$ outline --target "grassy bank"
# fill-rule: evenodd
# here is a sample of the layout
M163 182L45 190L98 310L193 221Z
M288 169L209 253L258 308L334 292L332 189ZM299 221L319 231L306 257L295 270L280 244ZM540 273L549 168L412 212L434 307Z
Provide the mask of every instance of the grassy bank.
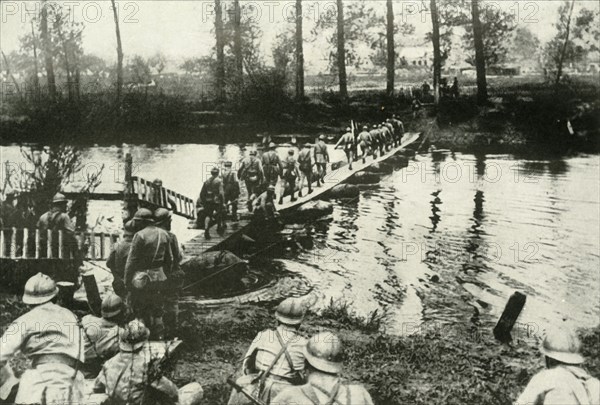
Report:
M542 359L532 338L516 339L512 346L502 345L494 340L490 329L465 328L460 325L450 325L441 329L431 329L409 336L391 336L380 332L380 317L376 315L364 318L356 317L347 306L335 306L319 314L309 314L303 326L303 333L310 335L324 328L338 333L346 344L345 365L345 377L365 384L377 404L434 403L463 404L468 403L491 404L510 404L537 370L542 367ZM207 403L226 403L230 390L224 381L239 368L242 358L255 335L261 330L274 326L272 306L238 306L211 310L207 313L194 313L190 308L183 318L189 320L182 325L185 346L174 377L178 384L198 380L205 389ZM585 355L590 360L587 365L593 375L600 376L600 327L593 330L581 332Z

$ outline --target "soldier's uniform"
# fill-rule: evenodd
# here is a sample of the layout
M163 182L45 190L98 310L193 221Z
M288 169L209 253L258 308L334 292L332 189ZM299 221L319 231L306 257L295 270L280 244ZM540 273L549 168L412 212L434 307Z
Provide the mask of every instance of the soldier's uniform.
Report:
M95 376L103 363L115 355L119 350L119 326L115 323L105 319L91 315L87 315L82 318L82 325L84 333L85 359L85 367L84 372L87 378Z
M80 370L84 357L84 343L78 318L70 311L51 302L58 292L55 283L47 276L39 273L27 282L22 302L36 306L8 326L0 342L0 367L4 367L8 361L19 351L32 361L32 368L25 371L21 377L19 388L15 402L19 404L37 404L48 405L72 403L79 403L83 400L84 376Z
M305 361L304 348L306 344L306 339L298 333L297 326L302 322L304 315L304 305L297 299L290 298L283 301L277 308L276 317L280 324L275 330L264 330L257 335L250 347L243 361L243 368L244 376L238 379L238 384L244 387L256 397L268 404L273 403L273 399L281 392L287 388L305 383L304 372ZM247 404L248 400L240 393L233 391L228 404L233 405Z
M312 193L312 169L313 163L312 154L311 150L310 145L306 144L300 152L298 158L299 168L301 176L299 183L299 196L302 197L302 189L304 184L305 178L308 184L308 194Z
M296 181L300 175L298 168L297 162L293 155L293 150L290 150L290 153L283 163L283 169L282 178L283 182L282 186L282 190L279 203L282 204L283 202L283 197L286 193L286 189L291 196L291 201L296 201L295 195Z
M330 160L326 143L324 141L326 136L322 135L319 138L319 139L314 148L315 163L317 167L318 172L317 187L323 182L326 175L327 164Z
M380 131L375 127L368 133L370 133L370 137L372 141L372 145L371 148L374 158L377 158L378 154L378 150L381 148L380 141L381 141L380 136Z
M276 209L274 201L275 195L275 186L269 185L267 190L255 199L253 203L254 204L253 209L254 215L260 219L269 221L275 218Z
M366 157L370 152L371 145L372 143L372 139L370 134L367 129L367 127L364 127L363 130L358 136L357 142L361 149L363 163L367 162L366 161Z
M143 320L152 332L153 337L160 340L163 336L164 330L163 316L164 312L164 301L162 295L167 279L167 273L170 273L174 259L171 244L171 240L167 232L153 224L153 216L151 212L145 213L139 213L147 210L141 209L136 213L136 217L144 217L145 227L136 233L133 238L125 269L125 282L130 294L130 301L132 309L135 315Z
M264 171L265 181L267 185L272 185L276 186L280 175L282 174L283 166L281 160L279 156L275 150L275 144L271 143L269 146L270 150L262 154L262 166Z
M205 210L206 219L205 220L205 238L210 238L209 231L212 223L216 223L219 231L223 229L224 225L223 214L223 204L225 199L223 183L222 179L218 177L219 172L217 168L211 171L212 177L204 182L200 195L200 199Z
M382 136L384 145L384 151L388 149L392 145L393 141L393 138L392 133L389 128L385 125L382 124L380 127L380 132Z
M41 216L37 223L37 227L40 231L40 244L42 257L49 257L51 252L47 252L47 230L57 234L53 236L52 253L53 257L59 257L58 231L63 231L63 244L65 249L62 253L67 257L73 256L79 266L82 262L83 258L79 250L77 241L75 237L75 227L70 218L65 212L67 200L61 193L57 193L53 198L52 204L52 208Z
M242 160L240 169L238 171L238 179L245 181L248 197L247 205L250 212L252 211L252 201L260 194L259 189L262 182L263 182L264 176L263 168L260 160L256 156L256 151L250 151L250 156Z
M337 143L335 147L336 148L341 145L342 145L348 161L350 170L352 170L352 164L354 157L353 155L355 146L354 143L354 135L350 132L346 132L340 139ZM346 130L350 131L350 127Z
M122 298L126 298L127 294L124 281L125 267L129 253L134 233L133 225L131 221L130 221L125 224L124 229L123 239L116 243L112 248L106 263L107 267L110 269L113 276L113 291Z
M224 167L230 171L223 174L224 197L226 206L231 205L232 220L237 221L238 218L237 214L238 206L238 201L240 194L240 187L238 179L235 173L231 171L232 166L233 166L232 162L226 162Z

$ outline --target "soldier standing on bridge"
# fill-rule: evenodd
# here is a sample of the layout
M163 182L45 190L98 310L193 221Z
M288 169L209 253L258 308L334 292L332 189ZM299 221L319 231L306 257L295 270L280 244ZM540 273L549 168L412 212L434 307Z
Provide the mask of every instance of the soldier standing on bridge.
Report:
M178 317L179 313L179 298L185 279L185 275L180 266L182 256L180 246L177 238L175 234L171 232L171 224L172 220L170 211L164 208L158 208L154 213L156 226L166 231L169 238L171 265L169 271L166 272L167 279L162 290L162 294L164 309L164 314L165 336L167 339L176 337L176 333L179 319Z
M169 235L165 230L155 226L153 213L147 209L142 208L137 211L134 217L135 226L141 228L133 238L125 269L125 283L129 293L129 302L135 316L143 320L152 332L154 339L162 340L164 336L164 328L163 315L164 311L163 294L168 273L170 272L173 260Z
M245 181L248 197L247 205L249 212L252 212L252 202L259 194L259 189L262 182L263 182L264 176L263 168L260 160L258 159L256 150L251 150L248 157L243 160L238 171L238 178L243 181Z
M205 220L205 239L211 239L210 233L210 229L216 222L217 226L217 232L221 233L224 231L225 227L223 216L223 204L225 199L224 192L223 182L219 175L219 169L213 168L211 171L211 177L204 182L200 195L200 199L205 210L206 219Z
M225 207L227 214L229 211L229 206L231 205L232 220L237 223L238 217L237 213L238 207L238 201L240 194L240 187L239 183L238 178L234 172L232 171L233 163L229 161L224 163L225 170L224 168L223 179L225 201L224 199Z
M321 184L324 184L324 180L326 175L327 169L327 165L330 160L327 148L325 141L325 135L319 135L319 139L315 146L314 151L315 160L317 168L318 175L317 180L317 187L320 187Z
M288 152L288 157L284 160L283 164L282 183L282 190L279 202L280 205L283 204L283 197L286 191L291 195L291 201L294 202L298 199L295 197L296 181L300 175L297 162L294 156L294 149L290 149Z
M370 137L372 141L371 145L371 149L373 154L374 159L377 159L378 153L378 149L380 149L380 140L381 142L380 136L379 129L378 131L377 125L374 124L370 132Z
M334 149L338 149L339 146L343 146L344 151L346 155L350 170L352 170L352 164L354 160L355 141L354 136L350 127L346 127L346 133L342 135L342 136L336 144Z
M113 246L106 263L107 267L111 270L113 277L113 291L122 298L126 298L127 294L124 281L125 267L129 253L133 237L135 233L134 225L132 221L128 221L124 226L123 239L118 242Z
M269 151L263 153L262 158L262 163L264 171L265 179L265 184L276 186L280 176L283 172L283 165L280 158L275 149L277 144L271 142L269 145ZM282 188L281 195L283 195L284 191Z
M371 145L372 143L372 139L370 134L368 130L368 126L363 126L363 131L358 135L357 142L361 149L362 159L363 164L367 163L366 162L366 158L370 152Z
M298 160L300 172L299 191L299 196L302 197L303 196L302 189L304 185L304 182L306 178L308 185L308 194L312 193L312 181L313 162L311 150L311 146L309 143L305 143L303 148L299 154Z

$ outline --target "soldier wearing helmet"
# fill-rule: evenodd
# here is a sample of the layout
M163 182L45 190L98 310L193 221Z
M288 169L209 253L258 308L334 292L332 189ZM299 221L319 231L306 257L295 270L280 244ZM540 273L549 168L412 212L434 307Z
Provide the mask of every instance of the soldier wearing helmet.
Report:
M24 290L23 302L32 308L8 326L0 342L0 367L4 367L18 351L32 361L32 368L25 371L22 375L15 403L29 404L79 403L83 400L84 376L80 370L84 357L83 338L77 317L70 311L55 304L58 289L56 283L47 275L39 273L27 280ZM53 327L43 327L43 325L56 325ZM44 333L40 335L40 325Z
M582 368L581 364L585 362L585 358L580 354L581 343L574 332L563 327L550 330L546 335L540 348L541 353L545 356L546 369L542 370L533 377L517 400L514 404L530 404L534 405L553 404L598 404L600 397L600 381L592 376Z
M238 384L247 390L254 393L255 397L267 403L277 403L272 400L286 388L296 385L300 385L305 382L304 371L305 361L304 348L306 344L306 340L298 331L305 314L305 304L298 298L288 298L281 302L277 308L275 315L278 322L277 328L262 331L257 335L244 358L243 367L244 376L238 379ZM233 390L229 403L231 405L243 403L242 395Z
M275 200L275 185L269 185L266 191L259 196L258 198L254 200L254 207L253 211L255 217L262 221L273 221L276 217L276 209L274 200Z
M249 156L242 160L238 173L238 177L241 181L245 181L245 183L248 195L248 199L247 204L249 212L252 212L252 202L259 194L259 189L264 179L263 167L261 161L257 158L257 154L256 150L252 149L249 154Z
M269 150L262 155L262 165L264 170L265 182L267 185L271 185L276 186L280 176L283 174L283 165L281 160L275 149L276 149L276 144L272 142L269 145ZM283 190L281 190L281 194L283 195Z
M377 159L378 155L378 150L382 148L381 143L381 135L377 125L372 125L372 129L369 131L372 142L371 151L372 151L374 159Z
M85 362L83 371L87 378L95 377L100 370L103 363L118 353L119 349L119 332L121 327L124 326L126 313L124 302L121 297L115 294L111 294L102 300L101 311L102 318L90 314L82 317L82 327L84 334Z
M202 397L202 389L199 384L193 383L179 389L174 383L164 376L160 375L155 378L148 378L153 372L153 360L157 357L151 351L147 343L150 333L143 323L138 320L133 320L120 330L119 337L120 352L104 364L94 383L94 393L108 393L108 399L110 403L121 403L131 405L142 405L150 403L169 403L176 404L182 399L184 391L187 398L194 397L193 401L185 402L189 405L197 405Z
M68 201L64 195L60 193L56 193L53 197L50 210L42 215L37 222L37 227L40 231L41 237L40 247L42 248L42 256L50 257L50 253L55 257L59 256L58 247L58 236L54 236L53 239L56 243L52 247L53 252L47 252L47 235L49 230L53 233L63 232L64 244L68 258L71 253L80 265L82 260L75 237L75 227L67 213L66 213Z
M362 385L345 382L341 379L343 347L340 339L334 334L330 332L323 332L315 335L309 339L304 351L306 361L307 383L301 386L287 388L272 401L273 404L281 405L302 404L328 404L351 405L357 404L366 405L372 405L373 401L370 395Z
M237 212L238 208L238 201L240 194L240 185L236 173L232 169L234 164L230 161L224 162L223 183L224 187L225 207L227 214L229 213L229 206L231 206L231 217L234 222L238 222L238 216Z
M302 149L299 153L298 160L300 174L299 187L299 196L302 197L303 195L302 190L304 186L304 183L306 179L308 186L308 194L312 194L312 186L313 178L312 174L313 166L313 162L311 150L312 145L309 143L305 143Z
M352 170L352 164L354 160L354 156L355 142L354 135L351 128L349 126L336 144L334 149L338 149L342 145L346 155L350 170Z
M211 177L204 182L200 195L200 199L205 211L204 212L206 216L204 229L205 231L205 238L210 240L210 228L215 224L217 224L217 232L223 232L225 228L223 211L223 206L225 199L223 182L219 175L219 169L215 167L211 171Z
M164 331L163 316L163 301L161 296L168 274L172 268L173 256L170 243L170 237L166 231L156 226L152 212L141 207L135 214L133 221L142 228L133 237L130 250L125 267L125 284L130 296L131 307L135 316L144 320L145 324L150 328L153 338L159 340L163 338Z
M164 311L165 337L170 338L175 337L178 324L179 306L179 297L185 278L185 274L182 270L180 264L182 260L182 256L180 246L177 238L175 234L171 232L171 215L170 211L164 208L158 208L154 214L156 225L160 228L164 229L168 234L172 260L170 269L166 273L167 279L161 292L163 301Z
M124 226L123 238L113 246L106 263L107 267L111 270L113 277L113 282L112 284L114 292L121 297L125 298L127 294L124 281L125 268L135 230L133 221L127 221Z
M291 194L291 201L294 202L298 199L295 197L296 181L300 175L296 158L294 156L294 149L288 149L288 155L283 163L284 167L284 170L282 174L282 189L280 197L279 204L283 204L283 200L284 194Z
M315 145L314 150L314 155L317 168L318 175L317 180L317 187L320 187L321 184L324 183L324 179L326 175L327 169L327 165L330 161L326 143L325 142L326 137L323 134L319 136L318 140Z
M362 159L363 164L366 163L366 158L370 152L370 149L373 141L370 134L368 130L368 126L363 126L362 132L358 135L357 142L361 149Z

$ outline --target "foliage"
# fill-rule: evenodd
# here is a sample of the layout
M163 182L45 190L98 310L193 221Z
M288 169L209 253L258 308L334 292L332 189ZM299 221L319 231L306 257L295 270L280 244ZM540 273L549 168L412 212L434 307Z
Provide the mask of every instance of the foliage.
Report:
M370 48L375 52L369 55L370 60L375 67L385 68L387 65L387 34L379 29L376 30L372 30L367 32ZM396 66L403 66L407 65L407 61L400 56L400 50L402 46L402 39L405 37L413 34L415 30L414 25L403 22L396 21L394 25L394 42L396 50L395 54L396 56ZM384 16L378 16L376 26L379 27L384 27L387 22Z
M331 298L328 306L321 311L319 315L323 318L333 320L338 324L343 326L357 329L367 333L372 333L379 332L383 324L387 314L385 312L374 311L365 316L358 315L352 308L354 303L344 300L335 300Z
M159 52L158 52L148 60L148 64L151 68L156 70L157 74L160 75L163 71L165 68L167 63L167 59L165 55L163 53Z
M128 64L126 68L126 76L128 80L134 83L147 84L152 80L152 76L149 61L138 55L135 55Z
M510 47L511 62L516 62L526 60L530 60L538 54L540 49L540 41L536 34L535 34L528 28L520 25L514 32Z

